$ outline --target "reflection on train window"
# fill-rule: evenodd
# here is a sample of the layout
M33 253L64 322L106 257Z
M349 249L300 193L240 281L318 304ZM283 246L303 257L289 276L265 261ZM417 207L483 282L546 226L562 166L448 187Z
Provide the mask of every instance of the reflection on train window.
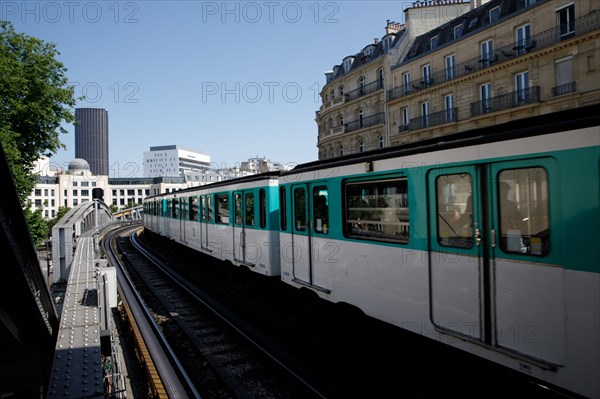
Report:
M252 193L246 193L245 196L245 224L248 226L254 226L254 194Z
M329 226L328 215L328 192L327 187L323 186L318 186L313 188L313 210L314 224L313 229L315 233L326 234L328 233Z
M201 219L202 221L206 221L207 220L206 203L206 196L202 196L201 199Z
M172 201L172 218L178 219L179 208L178 199L174 198Z
M408 187L406 178L393 179L376 181L364 181L348 183L345 186L345 231L348 236L359 238L406 243L409 239Z
M242 196L240 193L236 193L234 197L235 205L234 210L235 220L235 224L237 225L241 225L242 223Z
M286 194L286 190L284 187L280 187L280 197L279 195L280 203L280 227L282 231L286 231L287 229L287 209Z
M227 193L221 194L215 194L216 208L216 212L215 219L216 223L223 224L229 224L229 197Z
M206 214L207 220L208 222L212 222L213 216L213 204L212 195L208 195L206 198L207 204L206 202L207 216Z
M261 229L266 227L266 193L264 189L260 189L259 192L259 203L260 201L259 208L260 206L259 213L260 225Z
M544 255L549 252L550 242L548 192L548 179L546 170L539 167L530 168L505 170L498 174L498 218L500 225L500 242L502 250L506 252L535 255Z
M437 223L438 241L440 245L461 248L470 248L473 246L472 193L472 187L471 176L467 174L440 175L436 180L437 214Z
M189 198L190 206L190 210L189 219L194 221L198 219L198 197L194 196Z
M306 194L304 188L294 188L294 210L295 222L296 230L301 231L306 231L307 220L306 219Z
M182 198L180 201L180 206L181 214L180 216L182 220L187 220L188 216L188 211L187 213L188 207L188 199L186 198Z

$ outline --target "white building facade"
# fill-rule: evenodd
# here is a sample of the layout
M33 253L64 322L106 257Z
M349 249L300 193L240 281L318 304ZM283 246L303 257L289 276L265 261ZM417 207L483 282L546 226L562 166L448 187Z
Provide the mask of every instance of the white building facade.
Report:
M151 177L166 177L183 176L200 173L210 169L210 156L206 154L187 148L177 145L151 146L149 151L145 151L143 155L144 176Z

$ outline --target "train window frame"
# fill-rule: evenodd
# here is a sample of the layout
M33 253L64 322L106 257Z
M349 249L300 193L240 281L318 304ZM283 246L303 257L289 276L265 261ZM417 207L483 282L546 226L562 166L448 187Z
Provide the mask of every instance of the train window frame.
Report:
M234 225L239 226L243 225L242 224L243 220L242 214L243 215L242 211L243 197L242 192L235 192L234 195Z
M550 174L546 168L540 165L530 165L526 167L505 168L497 171L496 178L496 212L499 246L502 252L509 254L538 257L547 257L551 251L552 227L551 219L550 188L551 183ZM543 172L543 180L536 182L544 192L539 191L532 196L539 200L541 206L535 207L531 206L530 194L521 194L527 198L523 202L518 198L509 198L509 194L514 192L519 198L521 189L511 186L501 175L518 171L530 176L534 175L533 170L537 170ZM544 228L531 235L532 226L535 222ZM522 184L528 183L519 176L517 180ZM515 222L527 229L514 227ZM532 211L531 208L541 208L541 211L537 210ZM503 183L508 184L509 188L503 187ZM527 210L523 208L521 203L527 206ZM524 230L530 234L521 234ZM507 229L509 223L514 224ZM512 212L512 216L505 215ZM532 218L533 213L538 214ZM526 212L525 218L523 212Z
M178 198L172 198L172 204L171 208L172 212L172 218L174 219L178 219L179 217L179 202Z
M215 206L216 210L215 215L215 224L229 225L231 217L230 212L230 203L229 192L223 193L217 193L214 195L215 199ZM227 212L221 212L221 209L225 210ZM221 206L224 204L228 205L225 207Z
M473 191L474 177L469 173L447 173L438 175L435 179L435 201L436 227L437 243L443 247L449 248L472 249L475 244L474 234L473 213ZM461 209L453 209L453 218L449 221L442 217L442 213L440 207L439 183L441 178L448 178L452 176L467 176L469 180L470 193L466 199L465 208L464 210ZM446 225L456 234L453 236L446 236L441 232L440 225ZM463 230L471 233L459 235L456 230ZM450 206L457 207L456 203L445 203L446 206ZM470 222L469 227L465 228L466 222L470 217ZM440 217L444 222L444 224L440 224ZM448 183L452 183L452 180L448 180ZM459 227L461 221L464 223Z
M245 208L245 212L244 225L250 227L254 227L255 223L255 214L254 216L255 211L254 194L253 192L245 192L244 195L243 204ZM249 204L249 198L252 201Z
M292 200L293 204L293 215L294 229L299 232L307 232L308 228L309 219L306 213L306 205L307 191L306 187L303 186L293 187ZM296 194L298 192L302 192L304 197L303 201L299 200ZM297 205L303 205L302 209L297 208ZM301 219L298 219L299 215Z
M195 221L198 220L198 196L193 196L189 197L189 220Z
M264 228L263 229L267 227L266 218L266 190L264 189L259 189L259 222L260 228Z
M321 185L317 186L313 186L312 199L313 228L313 232L317 234L324 235L329 232L329 191L327 185Z
M287 205L286 188L282 186L282 187L279 188L279 198L280 202L279 206L280 218L280 230L283 231L287 231Z
M350 179L342 181L342 197L343 212L342 217L343 233L345 237L360 240L390 243L407 245L410 241L410 203L409 199L410 195L409 188L410 186L408 176L403 175L385 176L366 178ZM368 198L376 202L372 205L377 205L383 199L384 195L395 201L399 201L398 205L403 205L391 207L389 206L381 207L377 206L371 207L368 206L364 207L363 204L369 205L368 201L363 197L367 194L361 194L361 206L357 207L351 207L349 203L349 193L348 189L354 186L360 187L364 190L367 186L384 185L393 183L405 190L394 194L372 194L378 198ZM366 208L365 210L371 209L372 214L377 214L387 218L392 215L388 212L396 212L397 222L379 219L380 220L361 219L361 217L355 219L349 218L349 212L354 212L361 211L356 208ZM377 228L383 229L384 224L390 226L405 226L399 230L404 230L405 234L397 234L392 235L381 230L373 230L365 227L368 225L373 225ZM398 198L390 198L393 196L398 196ZM368 233L371 231L375 233Z

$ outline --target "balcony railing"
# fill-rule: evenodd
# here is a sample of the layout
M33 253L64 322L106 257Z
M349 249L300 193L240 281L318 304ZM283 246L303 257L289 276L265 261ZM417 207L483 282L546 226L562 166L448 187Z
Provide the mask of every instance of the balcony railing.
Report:
M435 126L457 121L457 108L452 108L447 110L446 110L411 119L410 123L408 126L408 130L416 130Z
M577 91L577 84L576 82L572 82L567 84L557 86L552 88L552 94L553 96L557 96L565 94L572 93Z
M385 113L381 112L379 113L353 121L344 124L345 132L349 132L385 123Z
M377 80L349 92L344 95L346 102L351 101L355 99L374 92L383 88L383 81Z
M422 78L411 81L408 85L404 85L388 90L387 95L387 101L392 100L424 89L474 72L523 55L535 50L545 48L577 35L581 35L600 28L600 11L594 11L566 25L560 25L528 38L494 50L494 51L466 61L449 68L433 72L429 75L428 79Z
M472 103L470 105L472 117L478 116L489 113L518 107L524 105L539 102L540 100L540 94L539 86L534 86L529 88L513 92Z

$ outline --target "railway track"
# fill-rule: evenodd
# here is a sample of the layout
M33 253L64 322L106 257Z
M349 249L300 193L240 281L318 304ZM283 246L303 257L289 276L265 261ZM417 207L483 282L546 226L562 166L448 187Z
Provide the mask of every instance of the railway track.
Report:
M137 291L139 291L154 321L166 339L180 364L176 369L179 375L184 370L193 386L187 389L188 393L194 390L203 397L226 398L302 398L323 396L301 378L276 360L269 352L236 327L236 316L217 304L208 302L205 295L196 288L185 283L184 279L151 254L145 253L143 248L135 239L136 235L132 234L128 237L119 236L116 241L128 274Z

